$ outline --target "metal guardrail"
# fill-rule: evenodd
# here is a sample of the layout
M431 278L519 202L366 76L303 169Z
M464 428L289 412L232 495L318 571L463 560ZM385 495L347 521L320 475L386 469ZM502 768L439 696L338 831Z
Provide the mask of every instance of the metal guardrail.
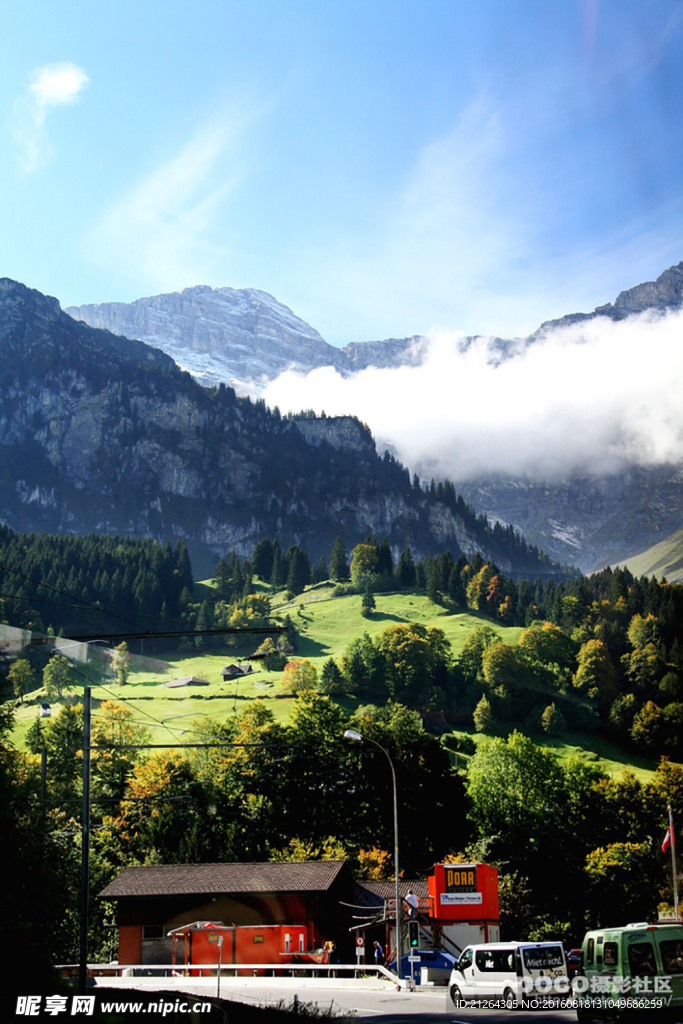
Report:
M399 978L385 967L380 965L294 963L236 963L215 963L203 964L130 964L106 963L87 963L87 970L90 975L97 976L138 977L165 971L169 977L197 977L200 971L220 971L221 977L238 976L238 972L245 970L275 972L281 977L312 972L332 974L373 975L385 978L394 984L399 984ZM76 964L56 965L56 970L62 972L77 972L80 966Z

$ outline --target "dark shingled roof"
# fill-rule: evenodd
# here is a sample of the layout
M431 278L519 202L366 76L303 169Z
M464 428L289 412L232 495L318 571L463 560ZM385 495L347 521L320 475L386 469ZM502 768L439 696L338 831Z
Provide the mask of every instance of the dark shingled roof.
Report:
M356 883L353 894L354 904L359 907L381 908L386 900L393 900L395 896L395 882L391 880L364 880ZM406 881L399 879L399 898L405 897L411 888L418 897L426 899L429 895L427 881L421 880Z
M99 898L108 899L131 897L208 894L261 894L285 892L315 892L328 890L345 867L346 861L312 861L306 862L245 863L216 863L185 865L156 865L128 867L99 894Z

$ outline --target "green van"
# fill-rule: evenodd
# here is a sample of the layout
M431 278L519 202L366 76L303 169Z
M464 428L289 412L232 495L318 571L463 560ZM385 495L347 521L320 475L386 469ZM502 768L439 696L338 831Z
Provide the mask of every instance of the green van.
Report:
M587 933L582 944L582 974L573 980L573 992L578 1002L577 1015L580 1024L590 1024L593 1020L622 1019L643 1010L664 1018L673 1014L676 1019L682 1019L683 1001L683 925L676 923L635 923L624 927L598 929Z

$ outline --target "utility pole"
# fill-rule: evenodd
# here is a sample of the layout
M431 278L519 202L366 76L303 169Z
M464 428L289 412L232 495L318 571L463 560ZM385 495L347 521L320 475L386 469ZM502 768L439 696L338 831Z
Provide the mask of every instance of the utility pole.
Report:
M89 859L90 837L90 761L91 739L91 687L85 686L84 693L83 766L82 771L82 816L81 839L82 850L81 865L80 935L79 978L79 994L85 994L87 982L87 964L89 917Z

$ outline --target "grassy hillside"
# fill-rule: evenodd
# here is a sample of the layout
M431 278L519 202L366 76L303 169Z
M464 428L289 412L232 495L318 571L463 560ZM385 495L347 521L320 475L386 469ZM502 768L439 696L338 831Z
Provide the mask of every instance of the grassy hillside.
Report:
M80 669L82 683L92 683L95 716L100 702L109 699L124 700L134 711L136 720L148 727L153 742L188 742L197 723L208 718L224 719L235 714L256 698L265 701L278 720L287 721L296 699L282 690L280 672L269 673L261 663L255 662L252 676L228 683L220 676L222 667L252 653L259 641L251 636L236 647L217 653L203 652L188 645L188 649L159 658L132 656L130 679L124 687L117 684L110 670L99 677L97 662ZM515 643L522 628L496 625L481 617L464 613L452 614L423 595L399 593L376 596L376 609L367 619L361 615L361 597L357 595L333 597L333 587L325 584L310 588L292 602L286 602L283 593L274 596L273 604L278 614L289 613L299 634L297 656L310 659L319 671L328 657L339 658L351 640L365 632L374 637L392 623L418 622L443 629L457 657L468 635L483 622L493 626L505 642ZM599 764L612 775L630 766L642 780L656 769L656 761L636 757L598 737L583 733L568 734L558 741L541 734L532 738L564 757L576 752ZM43 691L35 691L23 705L18 705L14 741L23 747L26 733L36 714ZM184 676L194 676L206 681L208 685L171 688L162 685ZM359 702L350 696L339 701L350 712ZM470 735L476 744L482 738L471 729L454 735ZM459 754L458 763L463 767L467 759ZM77 690L67 699L78 700Z
M683 582L683 527L662 541L639 554L616 564L611 568L626 568L636 576L654 576L660 580L665 578L670 582Z
M307 591L294 601L278 609L289 613L301 637L297 655L311 659L319 670L329 657L338 658L352 639L366 632L374 637L391 624L413 622L441 628L450 642L455 656L459 653L468 635L484 621L491 624L505 642L514 643L518 638L522 628L498 626L477 616L463 613L452 614L422 595L400 593L375 596L376 610L366 619L361 614L361 597L357 595L331 598L332 588L324 587Z
M624 749L604 738L586 732L567 732L561 738L548 736L544 733L529 733L530 737L537 744L546 748L563 760L571 756L577 756L601 769L609 775L618 775L627 768L643 783L649 780L657 769L658 760L645 757ZM455 730L452 736L459 740L467 738L477 744L485 738L473 729ZM465 769L470 756L449 749L452 764L461 769ZM447 744L449 739L444 737Z

